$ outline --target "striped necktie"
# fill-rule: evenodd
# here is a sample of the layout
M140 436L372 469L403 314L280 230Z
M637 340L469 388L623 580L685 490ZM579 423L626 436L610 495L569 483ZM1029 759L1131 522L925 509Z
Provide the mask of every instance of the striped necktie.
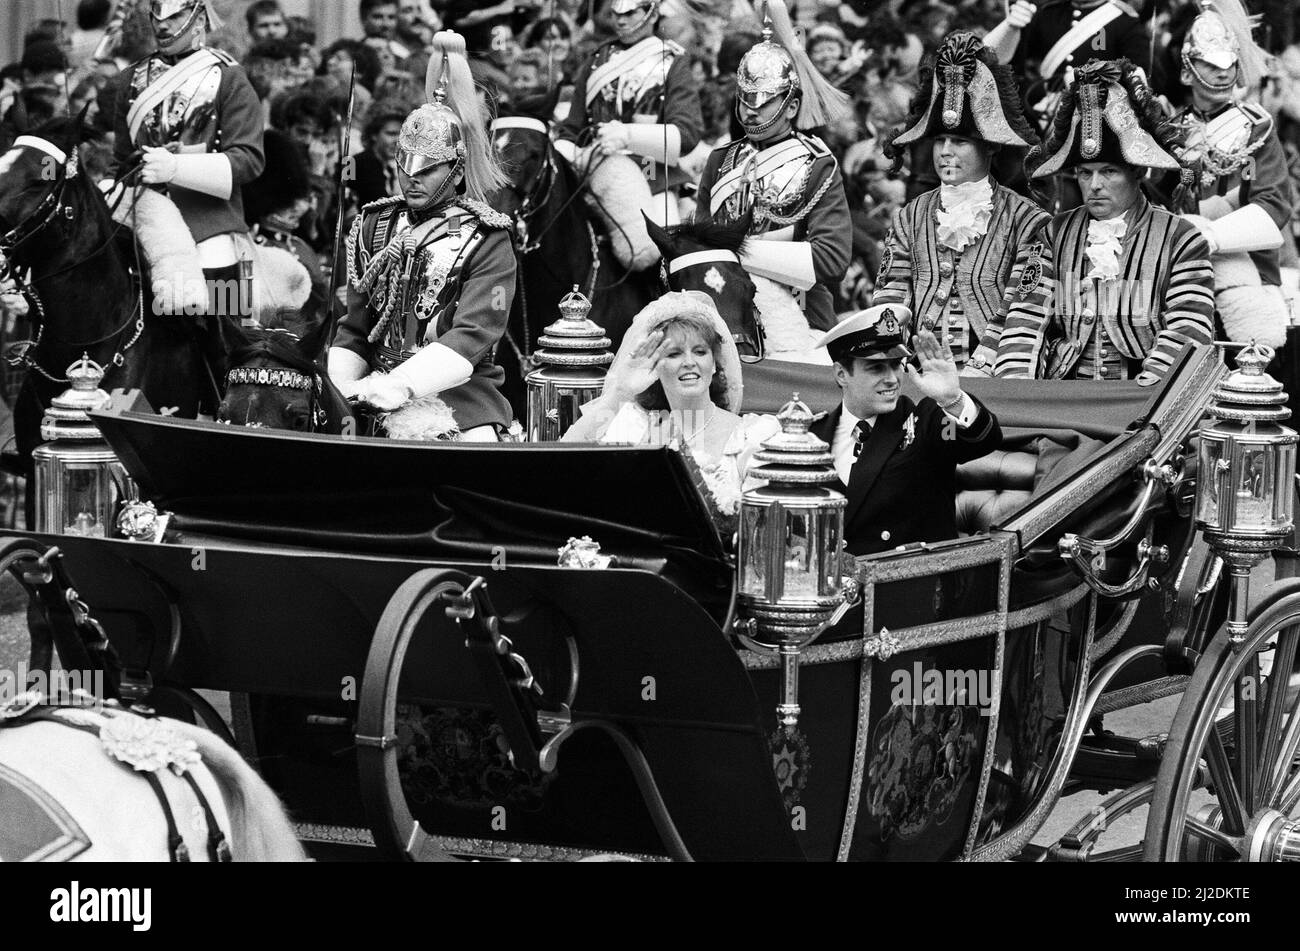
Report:
M872 431L872 427L870 423L865 420L860 420L856 425L854 432L854 441L853 456L855 460L860 456L863 446L868 439Z

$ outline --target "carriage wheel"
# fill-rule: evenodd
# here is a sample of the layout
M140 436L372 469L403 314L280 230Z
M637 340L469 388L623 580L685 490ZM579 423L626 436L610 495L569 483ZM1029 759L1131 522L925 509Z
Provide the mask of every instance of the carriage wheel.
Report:
M1300 861L1300 725L1300 694L1295 668L1300 631L1300 579L1275 584L1254 611L1244 640L1236 650L1222 628L1201 655L1173 722L1148 816L1144 856L1147 861Z
M379 622L368 656L359 698L355 735L361 795L376 847L386 860L445 861L452 860L422 828L410 811L399 779L396 714L399 681L407 649L418 624L429 610L439 604L445 595L460 595L470 581L464 573L438 569L424 569L409 577L392 596Z

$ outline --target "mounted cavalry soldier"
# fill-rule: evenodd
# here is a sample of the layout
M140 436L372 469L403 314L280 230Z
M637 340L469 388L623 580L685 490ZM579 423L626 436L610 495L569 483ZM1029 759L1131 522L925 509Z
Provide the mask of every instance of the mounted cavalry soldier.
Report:
M847 112L846 97L818 74L797 42L783 1L769 0L762 41L746 52L737 70L737 114L746 136L713 150L702 173L697 202L700 213L724 222L752 216L751 239L740 259L757 285L756 300L772 350L800 350L811 346L808 330L826 331L836 325L831 288L841 283L850 261L852 228L839 165L822 140L809 130L839 122ZM784 345L777 335L803 336L801 344ZM780 315L789 310L793 321Z
M1199 174L1189 219L1196 224L1209 244L1215 273L1217 310L1229 338L1240 343L1254 340L1277 348L1284 343L1289 316L1281 288L1279 249L1294 206L1285 156L1271 115L1255 102L1235 100L1236 88L1256 89L1268 55L1252 41L1250 20L1237 0L1211 0L1191 23L1183 41L1181 81L1190 88L1192 102L1177 114L1186 142L1178 158Z
M198 247L199 259L209 284L209 315L229 310L230 289L238 287L240 253L235 236L246 236L240 187L258 177L264 166L262 109L245 72L229 54L205 46L208 31L221 27L211 0L150 0L150 15L158 51L130 67L121 81L115 106L115 162L121 171L142 160L141 183L164 191L177 206Z
M676 189L690 178L678 168L680 157L696 148L703 125L698 94L689 69L689 59L682 47L655 34L660 17L659 0L613 0L611 11L617 36L599 47L577 75L571 110L557 131L556 149L583 174L590 176L590 186L600 214L606 219L616 255L624 266L638 271L658 261L659 255L643 224L642 213L661 226L679 223Z
M1207 344L1212 338L1214 284L1207 243L1194 224L1152 205L1143 194L1141 184L1149 169L1180 172L1173 134L1134 65L1122 61L1092 61L1076 73L1076 80L1064 96L1050 135L1025 161L1032 180L1072 171L1083 195L1085 205L1054 217L1045 232L1055 273L1043 275L1053 286L1045 309L1013 301L1000 342L994 373L999 376L1155 381L1166 372L1185 343ZM1190 186L1192 175L1182 170L1182 187Z
M1051 286L1041 278L1049 253L1040 234L1050 217L1037 205L995 181L990 174L991 162L1000 147L1033 147L1039 139L1023 116L1014 77L973 34L951 33L938 49L935 59L922 70L920 93L912 104L908 125L897 133L887 148L898 169L909 145L928 139L934 139L933 161L942 184L896 211L882 250L882 262L871 304L897 303L915 314L918 329L932 330L951 347L957 367L990 376L1007 310L1013 300L1040 311Z
M510 406L499 390L505 375L495 362L495 350L505 330L516 284L515 257L508 229L509 219L486 206L483 195L503 184L459 35L445 30L435 36L427 83L433 101L414 110L402 124L396 157L403 194L366 205L347 238L348 306L329 354L329 375L345 395L384 414L380 421L389 437L409 439L457 438L468 441L496 441L512 420Z

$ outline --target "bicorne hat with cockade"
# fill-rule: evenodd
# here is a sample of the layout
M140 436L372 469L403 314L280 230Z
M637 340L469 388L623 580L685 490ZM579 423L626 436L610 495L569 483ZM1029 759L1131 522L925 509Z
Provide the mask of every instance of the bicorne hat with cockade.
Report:
M1093 60L1076 71L1074 81L1063 93L1052 125L1046 138L1026 159L1026 170L1032 178L1043 178L1088 162L1110 162L1142 168L1176 170L1183 168L1174 156L1179 134L1177 127L1167 122L1155 101L1141 71L1127 59Z
M992 144L1027 148L1038 144L1038 137L1024 115L1014 75L1009 66L999 65L995 54L976 36L967 32L955 32L948 35L921 71L918 95L911 105L906 126L893 137L892 146L899 147L944 134L958 135Z

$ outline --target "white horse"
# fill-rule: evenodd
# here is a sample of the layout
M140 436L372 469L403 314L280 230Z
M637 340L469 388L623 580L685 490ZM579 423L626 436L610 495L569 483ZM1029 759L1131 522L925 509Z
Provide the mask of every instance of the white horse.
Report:
M306 861L305 854L276 795L234 749L216 735L200 727L167 718L145 718L117 709L76 708L58 708L59 723L43 719L0 728L0 785L17 774L19 784L55 801L73 827L65 837L89 843L69 857L72 861L170 861L169 830L163 806L143 773L151 773L162 787L175 825L191 861L207 861L215 838L209 835L209 812L216 820L234 861ZM178 770L188 772L204 795L206 810ZM4 845L4 820L0 816L0 846Z

